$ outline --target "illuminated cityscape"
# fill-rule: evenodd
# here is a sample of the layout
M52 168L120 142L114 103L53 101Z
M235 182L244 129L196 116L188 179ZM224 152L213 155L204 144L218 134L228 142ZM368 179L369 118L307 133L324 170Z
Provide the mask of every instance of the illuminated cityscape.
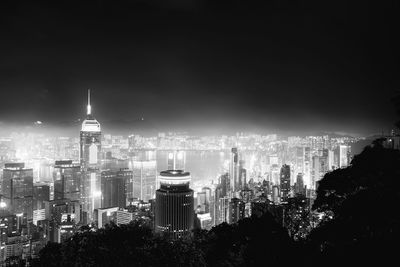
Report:
M1 139L1 147L7 147L1 161L2 215L17 222L3 229L4 234L19 235L21 242L3 243L2 248L3 261L12 255L28 258L37 256L40 248L45 246L47 242L62 242L76 233L81 226L86 225L98 229L111 222L121 225L142 218L154 222L155 231L169 233L176 238L189 234L194 227L209 229L223 222L232 224L252 215L255 206L268 203L270 209L282 209L293 197L302 196L309 203L315 199L315 191L318 181L329 171L347 166L352 158L351 145L363 139L354 137L308 136L303 137L295 136L282 137L276 134L263 135L238 133L233 136L226 135L197 137L182 133L169 132L147 137L135 134L124 136L102 134L100 124L92 115L90 90L88 90L88 100L86 118L83 122L79 137L51 137L39 134L14 133ZM21 246L34 241L36 250L8 250L9 246ZM26 233L36 231L37 238L32 241ZM190 163L195 160L197 167ZM137 213L137 208L143 212Z
M189 266L198 267L213 266L360 266L367 265L388 266L396 262L400 237L400 214L396 211L400 202L400 60L400 44L397 40L400 5L393 0L371 3L364 1L141 0L35 1L5 1L0 6L0 266Z

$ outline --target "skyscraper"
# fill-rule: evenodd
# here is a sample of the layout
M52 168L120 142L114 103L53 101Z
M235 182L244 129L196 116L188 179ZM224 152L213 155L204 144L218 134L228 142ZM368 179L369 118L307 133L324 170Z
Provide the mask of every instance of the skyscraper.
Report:
M90 90L88 90L88 97L87 114L86 118L83 122L80 134L80 159L83 175L81 185L81 200L83 212L87 214L87 218L89 221L93 220L93 210L101 207L101 181L100 170L101 148L101 127L99 122L93 117L90 99Z
M3 200L6 204L6 208L14 214L25 214L29 220L33 218L33 169L29 168L25 168L25 163L6 163L3 172L2 191L2 195Z
M107 170L101 172L101 180L102 202L102 208L109 208L114 207L125 208L126 204L125 179L124 176L119 175L118 176L119 172Z
M311 171L312 182L311 189L317 190L317 183L323 176L324 175L327 168L327 159L326 159L322 156L318 156L316 155L312 157L312 173ZM326 162L326 166L325 164Z
M210 212L210 209L212 205L211 204L212 201L211 196L211 192L212 192L211 188L207 187L203 187L201 191L205 193L205 202L206 206L205 211L206 213Z
M229 172L231 181L230 185L231 185L232 192L238 191L239 189L239 184L238 180L239 176L239 165L238 167L239 159L238 150L237 148L233 148L231 149L230 160L230 165Z
M169 170L184 170L185 168L186 159L186 155L185 151L174 151L168 153L167 164L168 171Z
M224 222L229 223L230 221L230 211L229 206L230 208L229 202L230 204L230 198L228 197L220 197L218 203L218 210L219 214L218 215L219 219L218 223L222 223Z
M50 201L50 187L48 184L40 183L35 183L33 189L33 197L34 201L33 210L39 210L44 208L44 202L46 201Z
M197 192L196 203L195 207L196 209L196 213L206 213L207 205L206 196L206 192Z
M338 149L339 155L339 168L343 168L348 166L349 162L349 157L350 147L346 145L340 145Z
M287 202L288 199L290 194L290 188L291 190L290 183L290 166L285 164L281 167L280 174L280 183L281 201L283 202Z
M302 173L303 175L303 181L309 188L311 185L311 169L312 165L311 148L309 147L305 147L304 160L304 173Z
M219 177L219 185L221 189L221 197L227 196L230 189L230 182L231 184L229 173L225 173Z
M297 178L296 176L295 190L295 194L298 195L305 195L306 191L304 185L303 175L302 173L298 173Z
M245 217L245 203L240 199L236 198L232 198L229 203L229 223L237 223L237 222Z
M177 238L187 234L193 229L194 221L194 205L193 192L189 187L191 177L189 172L185 172L181 170L168 170L160 173L159 177L160 187L156 192L155 228L155 231L169 233L172 237Z
M334 163L334 151L330 150L328 150L328 171L330 171L334 169L335 168Z
M306 153L307 151L307 156L310 156L309 152L311 151L308 148L306 152L306 150L305 147L296 147L295 164L295 173L305 173L305 165Z
M133 176L133 183L131 183L129 189L132 193L130 197L135 198L142 200L146 202L151 199L154 199L156 190L157 171L157 167L156 160L138 160L132 162Z
M242 190L246 188L247 184L247 171L244 167L245 161L243 160L239 160L239 164L238 181L238 190Z
M77 164L73 164L72 160L65 160L61 161L56 161L55 163L53 176L54 186L54 199L57 200L61 199L80 200L81 171L81 167Z
M87 114L86 118L83 122L80 134L80 160L83 170L94 169L98 169L100 165L101 151L101 128L100 124L93 116L91 111L90 94L90 88L88 91L88 97Z
M279 166L277 164L273 164L270 169L270 182L274 185L279 186L280 182L280 178L279 178L280 173Z

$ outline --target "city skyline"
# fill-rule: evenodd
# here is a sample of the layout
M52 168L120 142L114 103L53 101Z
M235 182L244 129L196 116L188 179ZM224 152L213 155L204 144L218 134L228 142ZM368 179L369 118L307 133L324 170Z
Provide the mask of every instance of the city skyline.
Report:
M202 124L200 127L196 121L196 127L179 126L159 127L142 117L133 120L125 119L106 120L102 127L104 132L108 134L128 136L133 134L137 134L145 136L155 136L161 133L167 133L186 134L196 136L212 136L225 135L250 134L266 135L275 134L286 137L293 136L321 136L326 135L342 137L373 138L380 135L390 135L392 131L396 128L393 123L386 128L375 128L375 131L364 132L348 131L340 127L336 129L330 128L319 128L317 124L309 128L299 129L272 127L263 127L259 125L252 124L251 126L245 123L235 128L230 127L226 127L230 122L220 122L216 123L212 126L213 122L208 123L209 128L205 128ZM74 137L85 119L85 116L81 116L74 121L59 121L54 123L40 120L31 121L22 123L18 122L9 123L4 121L0 121L0 135L6 136L12 133L39 134L56 137L57 136ZM92 106L85 102L84 109L88 112L92 110ZM81 90L86 92L86 99L88 93L94 89L89 89ZM94 106L99 108L97 113L102 114L102 107Z
M395 261L400 233L400 214L396 212L400 198L400 99L398 23L400 2L333 1L175 0L62 0L54 2L3 0L0 6L0 266L191 266L195 267L218 266L356 266L373 263L388 265Z
M74 0L63 6L34 5L23 1L2 7L3 20L1 24L3 31L1 46L1 91L5 100L0 107L0 122L2 130L26 128L36 131L34 123L41 120L41 130L72 133L71 127L80 124L83 97L88 88L92 88L96 105L92 106L108 131L151 133L176 129L189 132L226 133L241 131L298 133L335 132L366 135L391 131L395 115L391 101L399 87L395 74L398 67L395 60L398 56L396 43L388 33L395 29L395 24L387 22L391 18L385 15L386 9L353 3L341 8L340 2L334 5L321 4L326 13L317 11L312 3L262 4L239 1L235 3L200 1L167 1L162 5L156 1L125 1L117 5L107 1L90 1L74 9ZM374 16L356 12L357 8L369 11L374 9ZM358 35L351 35L352 30L363 29Z

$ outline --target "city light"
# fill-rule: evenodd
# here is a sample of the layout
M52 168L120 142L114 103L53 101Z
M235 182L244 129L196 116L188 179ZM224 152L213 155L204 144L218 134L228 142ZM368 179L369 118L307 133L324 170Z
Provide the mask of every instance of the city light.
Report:
M1 1L0 10L0 83L1 93L0 114L0 266L244 266L361 266L370 264L388 266L395 265L400 237L400 217L397 206L400 201L400 51L397 39L400 23L400 2L364 1L204 1L54 1L50 4L22 1Z

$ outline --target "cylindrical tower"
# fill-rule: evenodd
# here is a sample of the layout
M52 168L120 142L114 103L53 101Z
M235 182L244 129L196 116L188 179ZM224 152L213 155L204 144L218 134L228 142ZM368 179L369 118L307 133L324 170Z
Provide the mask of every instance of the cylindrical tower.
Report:
M185 172L181 170L170 170L161 172L159 177L160 187L156 192L155 228L156 232L162 232L169 233L174 238L178 238L187 234L193 229L194 219L194 208L193 191L189 187L191 177L189 172Z

